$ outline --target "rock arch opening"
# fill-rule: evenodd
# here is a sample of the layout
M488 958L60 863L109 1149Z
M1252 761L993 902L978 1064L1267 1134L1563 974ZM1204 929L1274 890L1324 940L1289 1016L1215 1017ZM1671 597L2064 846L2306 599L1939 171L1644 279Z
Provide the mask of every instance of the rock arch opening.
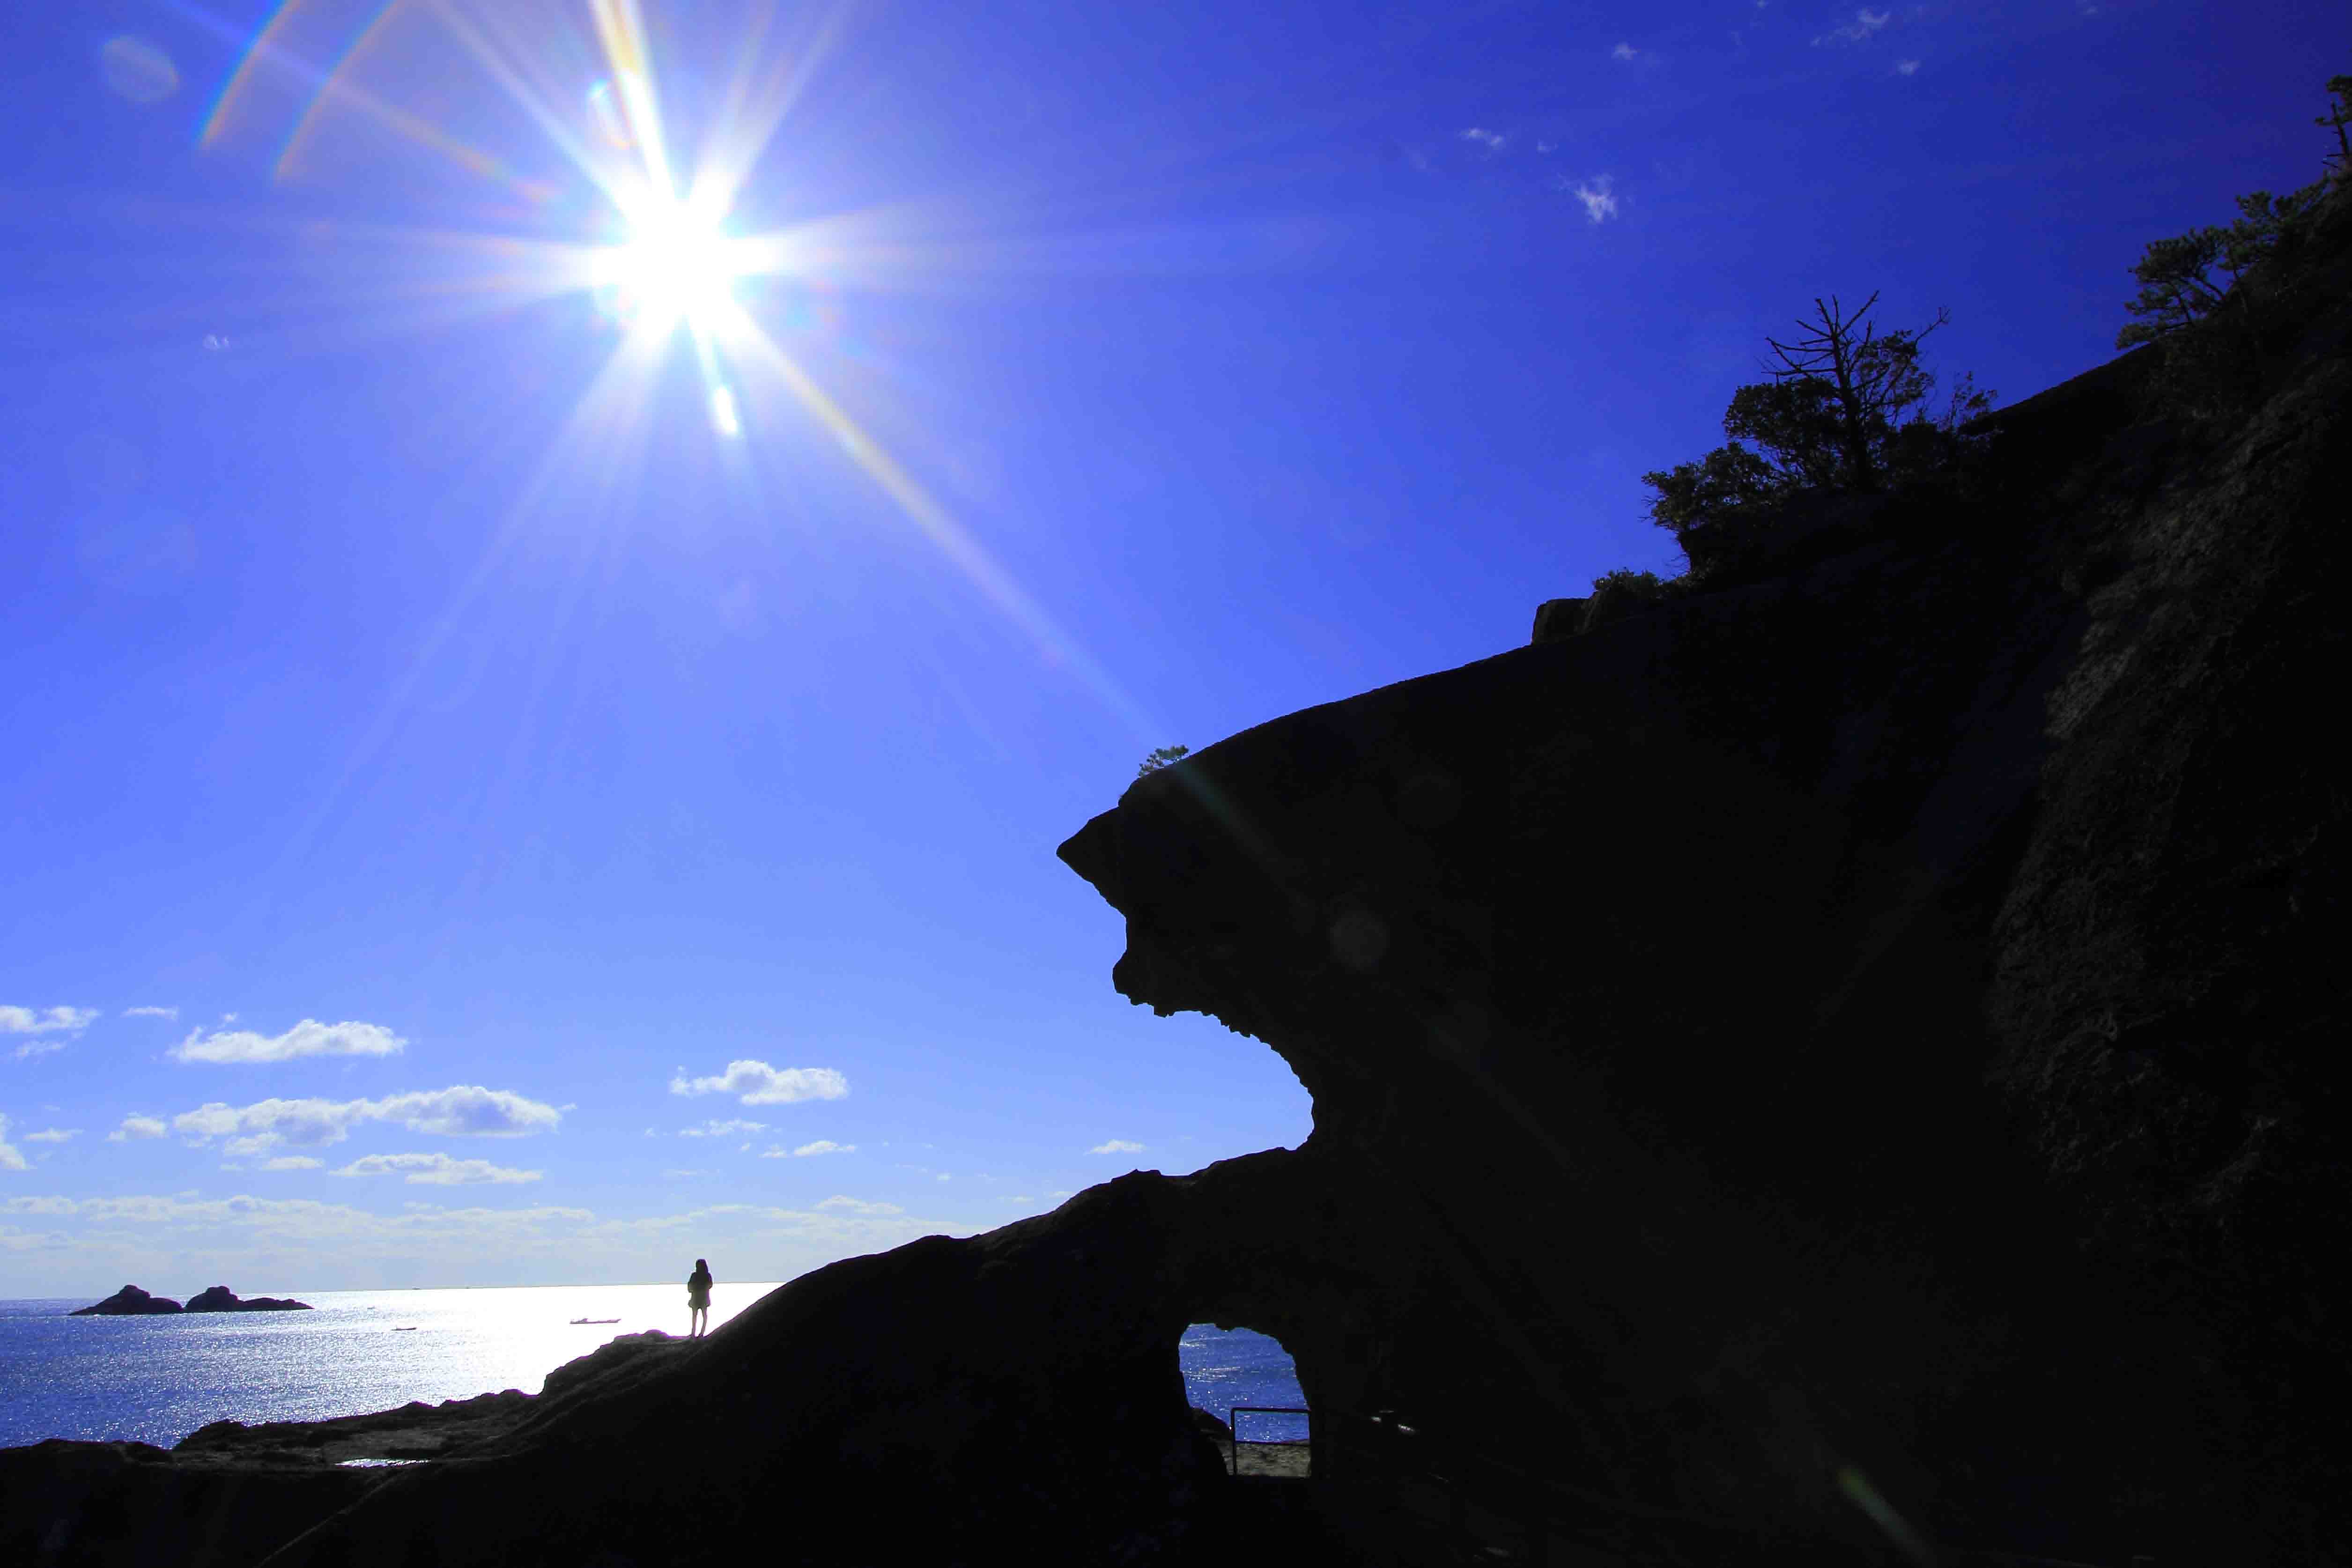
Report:
M1307 1410L1311 1408L1292 1352L1276 1335L1240 1326L1228 1328L1206 1321L1187 1325L1176 1346L1187 1400L1202 1429L1216 1439L1234 1474L1304 1477L1309 1473L1311 1425Z

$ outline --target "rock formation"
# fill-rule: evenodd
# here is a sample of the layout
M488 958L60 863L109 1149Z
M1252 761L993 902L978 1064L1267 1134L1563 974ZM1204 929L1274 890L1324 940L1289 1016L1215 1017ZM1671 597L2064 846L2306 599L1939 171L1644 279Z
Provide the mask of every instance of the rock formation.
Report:
M258 1297L248 1300L240 1298L223 1285L215 1285L189 1300L183 1310L190 1313L206 1312L306 1310L310 1309L308 1303L289 1299Z
M155 1297L135 1285L127 1284L111 1297L75 1311L68 1315L152 1315L179 1313L184 1310L180 1302L170 1299Z
M362 1479L289 1459L308 1439L199 1435L173 1452L57 1443L0 1454L0 1553L50 1541L91 1563L196 1562L179 1520L215 1516L276 1568L719 1563L748 1540L803 1563L1172 1562L1234 1551L1316 1560L1264 1531L1186 1406L1175 1343L1196 1320L1276 1334L1317 1412L1313 1487L1349 1562L1456 1562L1412 1500L1454 1494L1441 1531L1520 1527L1622 1562L2345 1562L2352 1336L2333 1273L2352 1220L2345 1133L2347 790L2324 758L2346 660L2338 595L2352 549L2352 203L2339 191L2293 284L2254 277L2260 395L2228 417L2151 402L2150 356L2137 354L2006 412L1983 487L1819 509L1713 557L1701 592L1472 665L1273 721L1139 780L1061 852L1127 919L1117 987L1156 1010L1204 1010L1276 1049L1315 1097L1310 1139L1176 1178L1139 1172L1000 1231L843 1261L782 1287L706 1340L608 1351L417 1465Z
M1526 650L1272 721L1140 781L1062 851L1128 918L1118 989L1160 1011L1205 1011L1275 1047L1315 1096L1315 1133L1300 1154L1339 1204L1304 1244L1355 1255L1385 1236L1394 1258L1341 1321L1286 1336L1318 1407L1382 1408L1635 1507L1733 1521L1780 1540L1943 1542L2096 1560L2344 1561L2347 1321L2329 1276L2352 1225L2343 1129L2347 803L2312 697L2342 689L2352 446L2352 201L2337 193L2320 243L2257 319L2270 380L2250 415L2146 418L2154 356L2133 354L2000 418L1987 489L1813 506L1713 562L1702 592L1563 640L1557 609Z
M309 1304L295 1300L263 1297L243 1300L223 1285L212 1286L183 1304L173 1300L153 1296L135 1285L126 1285L113 1296L68 1315L145 1315L240 1311L311 1310Z

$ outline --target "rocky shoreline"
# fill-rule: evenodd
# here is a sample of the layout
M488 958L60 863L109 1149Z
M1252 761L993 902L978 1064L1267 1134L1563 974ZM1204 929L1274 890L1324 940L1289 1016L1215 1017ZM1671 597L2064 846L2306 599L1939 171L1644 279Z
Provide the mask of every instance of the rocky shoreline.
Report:
M254 1564L316 1523L356 1503L414 1464L464 1457L494 1445L531 1419L613 1374L653 1358L689 1353L694 1342L654 1331L618 1338L551 1373L538 1395L513 1390L318 1421L210 1423L169 1448L140 1442L53 1440L0 1450L0 1563ZM169 1531L173 1519L203 1521L201 1552ZM123 1532L88 1527L110 1517L125 1524ZM119 1510L132 1502L148 1522L128 1521Z

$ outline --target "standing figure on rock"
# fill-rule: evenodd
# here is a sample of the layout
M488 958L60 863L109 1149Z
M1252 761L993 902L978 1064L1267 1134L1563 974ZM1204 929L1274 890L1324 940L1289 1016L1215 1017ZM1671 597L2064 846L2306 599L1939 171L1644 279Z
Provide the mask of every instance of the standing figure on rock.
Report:
M713 1280L706 1259L698 1258L694 1270L687 1280L688 1299L690 1313L689 1337L699 1337L708 1332L708 1314Z

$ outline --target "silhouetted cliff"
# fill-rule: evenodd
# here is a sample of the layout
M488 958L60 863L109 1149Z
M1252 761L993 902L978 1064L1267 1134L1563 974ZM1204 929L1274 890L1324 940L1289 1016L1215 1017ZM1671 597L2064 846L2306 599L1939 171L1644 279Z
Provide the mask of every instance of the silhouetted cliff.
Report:
M1129 919L1116 984L1157 1010L1200 1009L1273 1045L1316 1096L1311 1158L1336 1192L1393 1194L1323 1226L1399 1237L1395 1268L1362 1301L1370 1320L1297 1348L1319 1385L1636 1503L1865 1542L1890 1532L2063 1555L2298 1562L2343 1557L2347 1322L2330 1278L2348 1232L2344 1105L2346 803L2326 717L2344 681L2352 206L2339 192L2292 275L2253 279L2266 378L2249 410L2189 419L2144 350L2005 413L1983 484L1815 509L1709 574L1706 592L1527 649L1269 722L1139 783L1062 851Z

